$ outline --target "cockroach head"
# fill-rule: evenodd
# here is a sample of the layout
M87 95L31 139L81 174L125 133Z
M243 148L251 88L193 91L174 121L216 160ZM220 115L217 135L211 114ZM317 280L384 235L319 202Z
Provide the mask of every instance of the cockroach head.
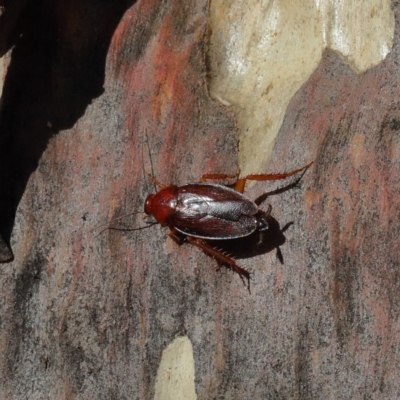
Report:
M151 194L146 198L144 210L147 215L153 215L152 202L153 202L154 194Z

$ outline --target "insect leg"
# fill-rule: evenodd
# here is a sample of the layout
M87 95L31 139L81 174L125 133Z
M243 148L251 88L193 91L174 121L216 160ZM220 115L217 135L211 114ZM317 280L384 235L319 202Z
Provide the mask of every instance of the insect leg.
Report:
M283 256L279 246L277 246L276 251L276 255L281 264L284 264Z
M267 211L264 212L264 213L267 217L270 216L272 209L272 205L270 204L268 204Z
M172 239L179 245L181 245L185 242L186 236L182 234L175 229L171 229L168 235Z
M208 180L222 180L230 178L236 178L239 176L240 172L240 169L237 174L230 175L228 174L205 174L201 177L200 182L204 183L205 182Z
M162 189L166 187L167 186L161 183L152 176L149 174L148 174L149 176L156 185Z
M250 276L249 272L242 268L237 265L234 260L215 249L209 245L203 240L195 237L187 236L187 239L189 243L200 248L208 255L217 259L218 264L223 263L221 264L227 265L234 271L238 274L244 285L250 290ZM244 279L244 277L247 281L247 286Z
M249 175L243 178L238 179L238 180L235 186L235 190L243 194L245 186L247 180L260 181L265 181L280 180L285 179L296 174L297 173L302 171L306 171L312 164L314 162L312 162L307 165L306 166L287 173L277 174L267 174L253 175Z
M296 187L301 180L307 169L311 164L309 164L309 165L303 168L303 172L295 181L280 188L270 191L266 192L262 194L254 200L255 204L259 206L261 204L270 196L280 194L289 190Z

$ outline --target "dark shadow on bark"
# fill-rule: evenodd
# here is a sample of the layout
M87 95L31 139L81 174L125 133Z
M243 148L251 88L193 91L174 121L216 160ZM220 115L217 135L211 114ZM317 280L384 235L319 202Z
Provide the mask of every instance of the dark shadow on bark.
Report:
M282 229L276 219L269 215L267 220L269 225L268 229L263 231L255 231L250 235L242 238L223 240L206 240L213 248L221 250L225 254L230 256L235 259L242 259L249 258L264 254L276 249L278 259L283 265L284 261L280 247L285 243L286 239L284 233L294 222L289 222ZM294 181L272 191L266 192L256 198L254 201L257 205L261 205L268 197L281 194L287 191L298 187L304 175L307 171L307 168Z
M9 246L16 210L31 174L36 169L50 138L62 130L71 128L84 113L88 105L103 92L106 58L111 38L123 15L136 0L103 1L99 0L75 0L66 2L45 0L0 0L0 6L4 6L5 11L0 18L0 56L13 46L11 61L6 75L0 107L0 235Z
M291 222L281 228L277 220L269 215L268 220L269 228L264 231L257 231L248 236L236 239L214 241L210 240L206 241L214 248L219 249L225 254L229 255L235 259L245 259L268 253L275 249L277 250L277 257L283 264L283 258L279 247L284 244L286 240L284 233L293 223Z

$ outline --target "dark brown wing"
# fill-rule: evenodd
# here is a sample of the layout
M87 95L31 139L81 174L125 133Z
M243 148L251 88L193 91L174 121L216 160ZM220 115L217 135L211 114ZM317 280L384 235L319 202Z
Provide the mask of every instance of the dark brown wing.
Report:
M222 239L237 238L249 235L256 230L257 226L255 215L259 208L250 200L242 194L224 186L211 184L193 184L182 186L177 188L177 202L176 211L173 218L173 227L183 233L191 236L209 239Z

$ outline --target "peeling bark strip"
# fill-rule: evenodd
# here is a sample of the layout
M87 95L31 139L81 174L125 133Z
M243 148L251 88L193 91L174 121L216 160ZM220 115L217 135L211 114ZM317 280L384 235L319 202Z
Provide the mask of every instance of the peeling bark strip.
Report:
M141 209L152 185L143 172L142 143L147 131L157 178L164 183L180 185L195 181L203 174L232 174L238 171L234 117L224 107L211 101L206 91L204 57L207 5L206 1L57 1L40 0L25 3L14 29L13 48L0 105L0 235L12 245L15 259L0 269L0 385L3 398L100 399L153 399L163 353L177 337L187 337L193 349L195 393L198 399L244 399L397 398L400 378L399 240L400 222L399 57L399 4L393 3L397 26L393 51L385 61L362 75L355 75L334 52L326 51L316 71L291 100L266 172L288 171L316 160L299 187L270 198L277 226L284 226L286 242L281 245L285 263L281 265L273 253L240 261L255 276L251 297L231 272L222 269L223 279L216 279L208 256L187 247L176 251L175 242L166 242L160 229L130 234L111 232L95 237L91 229L120 215ZM250 199L262 195L257 184L249 193Z

